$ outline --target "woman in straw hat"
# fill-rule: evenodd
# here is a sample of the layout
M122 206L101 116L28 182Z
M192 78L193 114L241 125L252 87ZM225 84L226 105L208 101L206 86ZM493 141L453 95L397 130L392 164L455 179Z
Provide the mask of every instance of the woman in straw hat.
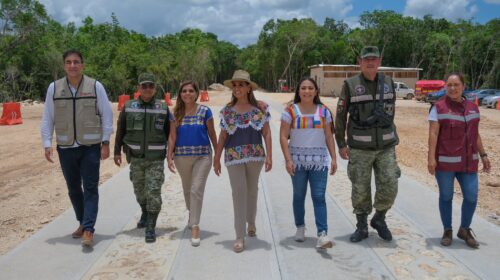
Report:
M214 171L218 177L221 173L221 165L220 160L223 148L225 148L225 164L229 174L232 191L234 214L234 223L236 234L236 239L233 249L238 253L244 250L245 228L249 237L256 236L255 222L257 205L258 179L261 170L264 164L266 172L272 169L272 144L269 123L270 115L267 104L261 109L254 95L253 90L257 89L258 85L251 81L249 73L243 70L235 70L232 79L224 81L224 85L232 89L232 100L220 112L221 131L214 158ZM264 137L265 149L261 142Z
M170 125L170 132L168 144L168 167L172 173L176 173L176 166L181 178L186 206L189 211L189 220L188 225L191 229L191 242L192 246L200 246L200 230L199 226L205 187L206 183L212 164L212 150L210 146L210 141L215 148L217 141L212 113L209 107L197 103L199 92L197 85L192 81L186 81L181 84L178 96L174 110L174 125Z

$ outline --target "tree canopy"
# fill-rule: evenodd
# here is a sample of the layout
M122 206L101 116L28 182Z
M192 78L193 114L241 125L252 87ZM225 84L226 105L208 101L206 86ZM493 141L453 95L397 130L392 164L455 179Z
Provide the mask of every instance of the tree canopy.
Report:
M216 34L189 28L177 33L151 37L123 28L115 14L110 14L110 22L96 24L91 17L85 18L79 28L73 23L63 25L48 17L44 6L35 0L0 0L0 101L27 99L43 99L49 82L64 76L62 54L66 49L78 49L84 54L85 73L102 81L111 99L116 100L119 94L136 92L138 74L145 71L154 73L165 91L175 91L182 80L195 80L202 89L215 82L220 82L231 77L233 71L239 68L249 71L253 79L263 88L274 92L278 87L278 80L285 79L290 88L294 88L301 77L309 75L309 66L317 64L356 64L359 53L363 45L377 45L384 56L383 65L395 67L418 67L423 69L421 75L422 79L442 79L447 72L464 72L468 88L500 88L500 19L494 19L484 24L463 20L452 22L427 16L421 19L404 16L395 12L378 10L363 13L360 17L360 28L351 29L344 21L327 17L322 25L309 18L285 20L272 18L264 25L256 42L242 49L229 42L219 40Z

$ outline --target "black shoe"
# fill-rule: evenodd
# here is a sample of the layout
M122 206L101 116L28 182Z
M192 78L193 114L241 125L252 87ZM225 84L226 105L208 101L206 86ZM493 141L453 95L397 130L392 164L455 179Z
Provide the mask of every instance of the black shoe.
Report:
M146 207L145 205L141 205L142 214L141 215L140 219L137 224L137 228L145 228L147 224L147 212Z
M357 215L356 216L357 220L356 229L354 233L350 236L350 241L353 242L359 242L368 237L367 217L367 215L363 214L359 214Z
M145 242L148 243L154 243L156 240L156 234L154 229L152 230L146 230L145 235Z
M392 235L386 224L385 219L385 215L386 211L376 211L370 223L371 227L373 227L378 233L379 237L383 239L383 240L390 241L392 240Z
M156 241L156 236L155 231L156 223L158 216L159 213L149 212L147 214L147 220L145 232L145 239L146 243L151 243Z

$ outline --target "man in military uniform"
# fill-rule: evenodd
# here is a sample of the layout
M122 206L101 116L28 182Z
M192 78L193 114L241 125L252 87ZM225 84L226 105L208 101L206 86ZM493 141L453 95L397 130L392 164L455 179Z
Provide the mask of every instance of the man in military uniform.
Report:
M113 113L105 89L101 83L83 74L84 63L82 54L76 50L68 50L63 54L64 68L66 76L50 84L46 96L44 110L41 123L41 134L46 160L53 163L52 135L55 129L56 134L57 150L61 167L67 186L70 199L80 226L72 234L72 238L82 238L82 246L93 246L94 228L98 212L99 194L98 190L100 161L109 158L109 142L110 136L113 131Z
M130 166L130 178L133 184L135 194L142 211L141 217L136 228L145 228L145 242L156 242L155 226L162 205L161 190L164 180L164 161L166 157L166 146L168 137L170 116L169 109L165 103L154 99L156 84L154 74L144 73L139 76L139 89L140 95L138 99L127 102L119 116L114 151L114 163L119 166L122 162L121 152L122 146Z
M361 73L345 80L337 107L337 112L335 125L336 129L335 135L341 158L349 160L347 173L352 183L352 192L351 197L354 210L357 219L356 230L350 237L351 242L358 242L368 237L367 216L372 212L371 183L372 168L375 175L376 190L373 207L377 210L369 224L377 231L379 236L386 241L392 241L392 235L385 221L386 212L391 208L397 195L398 181L400 170L396 161L395 146L399 141L394 123L395 103L396 97L393 82L391 78L378 71L382 59L376 46L367 46L362 49L358 63L361 69Z

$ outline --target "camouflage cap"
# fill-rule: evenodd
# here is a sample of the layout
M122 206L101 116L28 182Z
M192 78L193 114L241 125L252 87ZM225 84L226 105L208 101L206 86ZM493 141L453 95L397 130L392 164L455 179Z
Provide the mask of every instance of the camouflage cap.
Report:
M380 53L378 47L374 46L365 46L361 51L360 57L362 58L371 57L380 57Z
M141 75L140 73L138 80L139 84L150 83L156 84L155 83L155 76L153 74L149 73L142 73Z

